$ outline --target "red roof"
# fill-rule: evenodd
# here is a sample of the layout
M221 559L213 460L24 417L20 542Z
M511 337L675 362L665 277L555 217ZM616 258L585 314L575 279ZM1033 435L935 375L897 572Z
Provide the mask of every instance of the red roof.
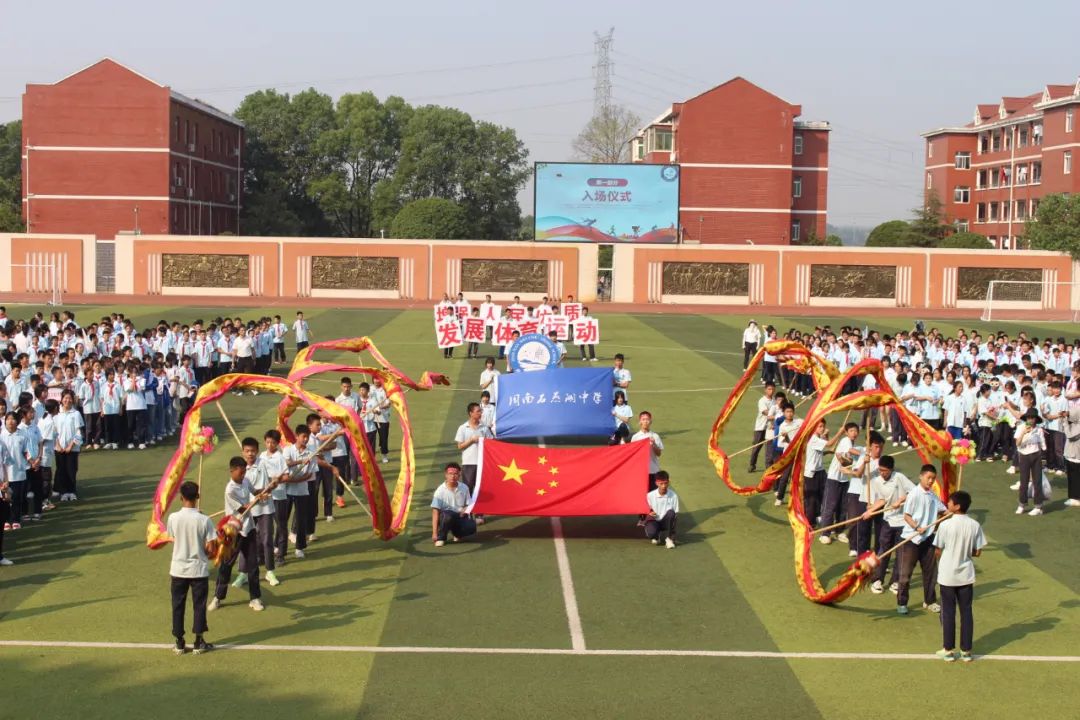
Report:
M1045 87L1049 95L1049 99L1052 101L1073 95L1075 89L1075 85L1068 85L1052 84Z

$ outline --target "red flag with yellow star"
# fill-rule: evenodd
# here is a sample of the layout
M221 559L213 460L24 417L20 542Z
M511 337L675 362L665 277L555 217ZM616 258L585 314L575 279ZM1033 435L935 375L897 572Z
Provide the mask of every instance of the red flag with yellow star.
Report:
M533 447L486 439L481 441L481 458L477 471L477 487L471 512L517 516L570 516L636 514L648 512L646 497L648 486L649 442L644 440L624 445L574 449Z

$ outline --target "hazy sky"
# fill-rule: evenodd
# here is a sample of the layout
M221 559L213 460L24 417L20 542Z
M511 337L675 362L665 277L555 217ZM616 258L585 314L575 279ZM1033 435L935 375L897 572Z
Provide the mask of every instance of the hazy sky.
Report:
M902 215L919 202L923 147L920 132L943 125L967 122L976 103L1039 91L1046 83L1073 83L1080 72L1077 29L1080 24L1080 3L1061 0L1038 2L785 2L562 2L486 2L414 0L407 2L84 2L17 3L3 0L0 10L0 122L18 118L25 83L52 82L107 55L175 89L231 112L247 92L267 87L293 92L312 86L336 96L351 90L400 95L412 102L456 106L477 117L515 128L535 160L570 160L570 141L592 113L593 31L614 27L614 97L647 120L679 101L739 74L803 108L803 120L828 120L833 124L829 201L830 223L869 225ZM522 195L523 212L531 213L531 191Z

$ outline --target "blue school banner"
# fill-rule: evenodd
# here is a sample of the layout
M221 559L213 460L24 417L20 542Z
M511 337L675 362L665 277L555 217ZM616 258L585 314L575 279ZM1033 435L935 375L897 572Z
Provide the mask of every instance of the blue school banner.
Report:
M583 368L556 369L506 374L500 376L496 413L496 436L501 439L519 437L595 436L608 436L615 430L612 416L613 392L613 376L611 368Z

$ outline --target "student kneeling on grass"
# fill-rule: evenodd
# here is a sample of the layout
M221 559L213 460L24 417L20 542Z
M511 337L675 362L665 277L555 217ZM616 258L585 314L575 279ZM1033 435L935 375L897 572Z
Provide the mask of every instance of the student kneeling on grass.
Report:
M445 467L445 481L436 489L431 503L432 513L432 539L436 547L443 547L449 535L455 542L461 538L476 534L477 524L466 512L471 498L469 490L461 481L461 466L455 462L450 462Z
M198 510L199 490L197 483L186 481L180 487L183 508L169 516L166 526L167 534L173 539L172 558L170 568L172 608L172 633L176 639L174 652L179 655L185 653L184 626L185 606L189 589L191 593L194 617L193 628L195 635L194 655L214 649L212 645L205 642L203 635L208 629L206 620L209 570L208 547L216 540L216 529L213 521Z
M675 540L677 517L679 510L679 500L677 495L670 487L669 472L661 470L656 473L656 488L647 494L647 500L650 510L645 523L645 533L652 543L657 546L661 541L669 549L673 549L675 545Z
M938 564L937 577L941 594L941 618L943 633L943 648L936 654L947 662L955 661L955 615L958 608L960 616L960 660L970 663L973 638L973 588L976 573L973 558L979 556L987 543L980 524L966 515L971 503L971 496L965 491L956 491L949 496L948 509L952 516L940 524L934 538L935 554Z

